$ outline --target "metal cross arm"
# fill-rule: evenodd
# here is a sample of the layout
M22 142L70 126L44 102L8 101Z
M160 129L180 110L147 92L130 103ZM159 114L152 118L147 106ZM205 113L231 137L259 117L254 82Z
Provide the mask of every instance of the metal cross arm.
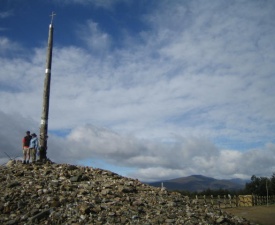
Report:
M55 17L56 15L53 11L51 15L50 14L51 20L51 25L53 22L54 15Z

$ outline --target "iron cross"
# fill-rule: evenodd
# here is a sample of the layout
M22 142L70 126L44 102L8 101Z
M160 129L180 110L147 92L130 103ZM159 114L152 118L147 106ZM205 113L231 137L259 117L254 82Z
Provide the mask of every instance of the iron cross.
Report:
M50 16L51 18L51 25L53 23L53 19L56 14L53 12L52 13Z

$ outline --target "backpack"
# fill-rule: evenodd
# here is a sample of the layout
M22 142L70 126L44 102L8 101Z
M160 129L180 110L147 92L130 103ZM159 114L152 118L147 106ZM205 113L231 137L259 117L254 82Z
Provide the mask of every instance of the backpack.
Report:
M29 147L31 138L33 137L31 136L25 136L24 139L24 146Z

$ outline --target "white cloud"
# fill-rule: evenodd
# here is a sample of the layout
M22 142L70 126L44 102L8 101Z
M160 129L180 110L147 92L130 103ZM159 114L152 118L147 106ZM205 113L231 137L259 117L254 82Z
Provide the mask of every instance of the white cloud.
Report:
M127 0L54 0L57 2L64 4L74 4L89 5L93 5L99 8L109 9L110 10L116 4L120 2L124 2L127 3Z
M7 18L11 16L13 16L13 12L11 11L3 11L1 12L0 13L0 18L3 19Z
M101 31L97 23L91 20L89 20L85 26L81 25L79 25L80 27L80 32L77 33L77 36L81 38L89 48L91 52L92 51L95 51L97 54L100 53L104 52L110 48L111 44L111 40L108 34Z
M17 50L16 51L20 50L20 46L17 43L13 42L7 38L2 36L2 38L0 35L0 55L4 55L2 54L8 55L9 51L13 51Z

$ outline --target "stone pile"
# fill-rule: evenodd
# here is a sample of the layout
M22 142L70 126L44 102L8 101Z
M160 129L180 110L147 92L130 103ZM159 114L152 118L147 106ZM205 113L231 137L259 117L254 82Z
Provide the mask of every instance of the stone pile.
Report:
M1 184L0 197L0 224L11 225L24 224L28 225L33 224L92 225L107 224L133 224L150 225L161 224L165 225L176 224L184 224L191 225L198 224L202 225L207 224L234 224L247 225L251 223L242 218L235 217L212 207L209 205L201 205L193 202L187 197L175 192L167 192L165 189L152 187L136 180L120 176L110 171L95 168L78 166L65 164L56 164L49 162L42 164L24 164L20 161L10 161L7 165L0 167L0 180Z

